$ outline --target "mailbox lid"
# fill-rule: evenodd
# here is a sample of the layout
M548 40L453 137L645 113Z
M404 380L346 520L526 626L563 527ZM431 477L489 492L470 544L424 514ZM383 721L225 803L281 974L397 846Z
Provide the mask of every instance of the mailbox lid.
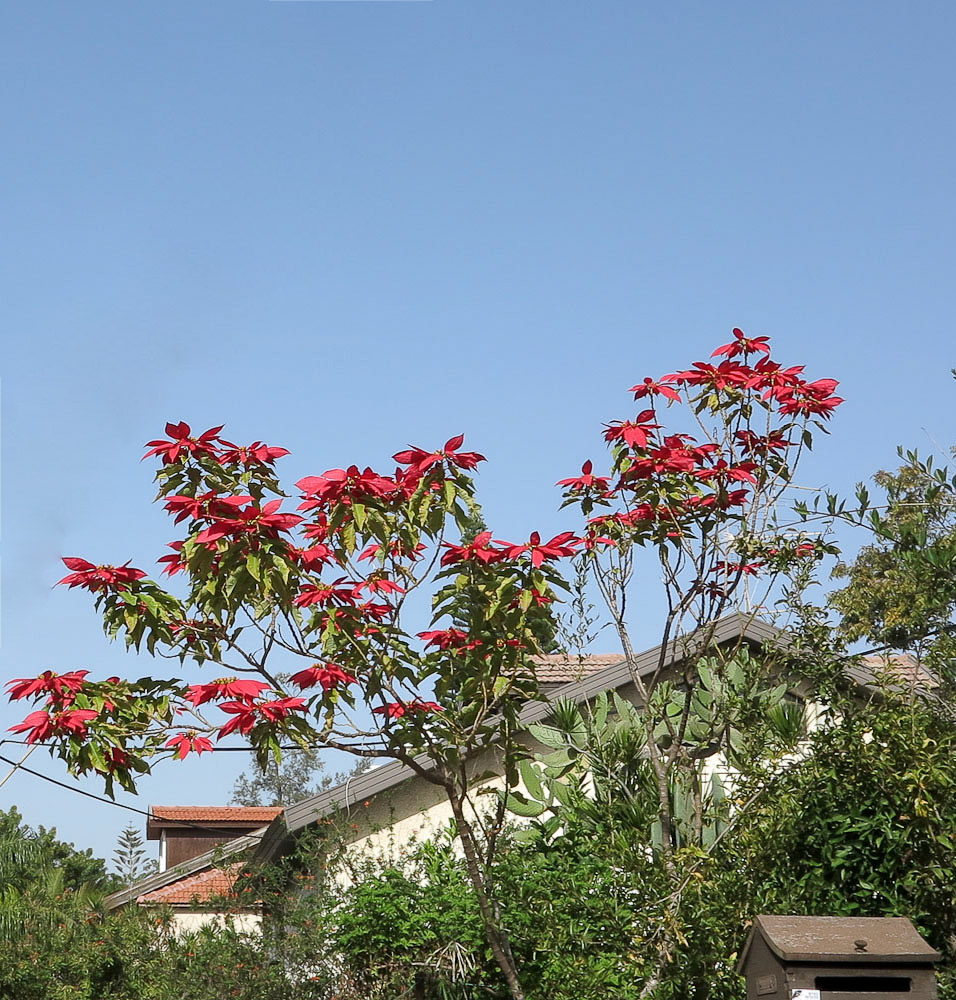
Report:
M773 953L783 962L850 963L904 963L925 964L939 961L942 957L921 936L908 918L899 917L889 918L790 916L759 915L756 920L741 960L742 964L754 935L759 933ZM864 948L857 947L860 942L865 942Z

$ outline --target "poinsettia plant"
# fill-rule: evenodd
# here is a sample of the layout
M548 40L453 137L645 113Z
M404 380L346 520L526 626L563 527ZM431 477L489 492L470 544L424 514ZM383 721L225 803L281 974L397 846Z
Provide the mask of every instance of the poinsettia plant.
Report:
M696 658L710 656L713 625L730 610L767 612L766 599L783 577L803 574L803 567L836 550L823 532L808 533L805 517L794 521L792 510L807 506L793 491L798 460L843 400L835 394L838 383L831 378L806 379L803 365L785 366L772 359L769 337L749 337L735 327L732 341L715 349L710 360L658 378L646 377L630 389L641 410L634 417L605 424L604 438L610 450L610 467L605 475L595 475L592 461L584 462L580 475L561 480L565 505L577 506L586 518L581 556L596 580L618 635L646 716L648 755L660 784L664 852L678 841L668 790L681 766L688 766L698 780L703 757L735 750L713 730L693 742L695 699L700 679ZM635 553L644 548L655 554L667 600L657 669L650 673L638 671L625 608L635 571ZM691 637L692 647L681 648L682 670L678 678L664 672L680 636ZM683 431L666 426L672 409L686 418ZM725 718L716 721L730 735L733 731Z
M206 666L218 676L192 685L174 676L133 682L115 677L96 682L83 671L12 682L9 695L44 703L16 728L30 742L51 741L74 773L99 772L110 792L115 782L130 790L153 758L207 752L218 741L237 735L248 739L262 759L290 743L400 761L446 791L490 928L494 924L486 876L504 809L485 823L484 811L465 808L476 759L492 745L512 773L518 712L538 691L534 660L540 625L564 583L554 564L574 552L580 541L566 532L544 541L536 531L525 544L493 539L490 532L468 533L479 511L471 474L484 459L456 436L434 451L413 447L396 453L397 468L387 474L354 466L300 479L298 503L289 505L273 469L286 450L257 442L242 448L224 439L218 426L196 435L184 422L166 424L166 438L149 441L145 458L158 458L158 498L182 532L159 562L172 584L168 587L128 564L113 567L67 557L63 585L91 592L107 633L137 650ZM431 591L435 617L426 631L407 631L402 615L409 594L424 586ZM491 930L490 940L507 976L513 977L501 935Z
M818 539L777 531L773 511L792 482L796 459L839 402L833 380L806 381L800 366L785 368L769 359L769 341L734 331L734 340L713 352L719 363L703 362L659 379L646 378L631 388L640 411L604 428L612 462L605 475L595 475L591 461L559 484L585 517L580 532L534 533L524 542L504 541L474 527L480 513L472 475L484 458L455 435L437 450L410 447L393 455L398 467L384 473L354 465L299 479L297 503L283 493L274 466L288 451L256 441L243 447L223 438L221 425L195 435L185 422L166 424L166 437L150 441L144 458L158 459L158 498L180 532L158 561L168 585L125 563L114 567L68 557L63 585L90 591L107 633L139 651L204 666L215 678L191 684L178 677L93 680L84 670L10 682L10 697L40 704L15 730L32 742L49 742L75 773L95 772L129 790L154 759L207 752L217 741L241 735L264 758L290 743L400 761L447 793L492 949L514 998L524 995L494 902L490 870L503 817L465 808L477 759L494 746L510 782L523 747L516 738L520 709L540 694L535 667L542 627L565 586L557 564L576 555L592 566L631 665L635 662L623 605L639 547L654 549L662 566L670 605L663 635L716 620L756 577L773 575L824 550ZM425 631L406 625L406 601L419 588L432 595L433 619ZM692 424L684 433L665 429L666 408L686 403ZM652 726L648 738L664 784L678 757L669 758ZM656 681L632 672L642 698L651 705ZM670 746L683 746L681 722L675 722Z
M645 944L652 969L641 995L651 995L684 939L680 915L681 897L732 817L728 788L717 776L729 764L739 772L753 764L765 737L753 723L756 716L771 718L788 691L767 655L752 658L743 635L728 646L715 642L717 622L732 610L758 615L772 612L772 602L805 586L815 563L836 550L825 529L810 533L805 492L795 493L797 463L842 401L833 378L805 378L803 365L785 366L772 359L769 339L733 331L733 340L716 348L709 360L657 378L646 377L631 388L639 413L605 425L604 438L610 450L610 468L598 475L589 459L578 474L560 481L566 506L576 506L583 514L581 566L596 582L622 646L639 707L628 715L657 796L646 847L660 861L663 884L659 934ZM663 584L666 606L657 661L648 668L636 658L627 611L641 552L651 556ZM527 800L519 790L509 800L522 815L540 816L546 804ZM574 735L550 734L580 755Z

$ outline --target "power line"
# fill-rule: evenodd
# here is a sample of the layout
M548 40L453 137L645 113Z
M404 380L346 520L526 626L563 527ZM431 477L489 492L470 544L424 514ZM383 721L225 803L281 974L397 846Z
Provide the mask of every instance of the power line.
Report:
M28 740L7 738L0 739L0 744L7 743L21 745L28 745L36 747L55 748L59 747L58 743L35 742L31 744ZM201 752L203 753L246 752L255 752L257 748L250 746L240 746L236 747L213 747ZM279 746L279 750L302 750L303 747L296 745ZM200 756L199 751L196 756Z
M18 762L15 763L7 774L0 782L0 788L10 779L29 757L35 748L32 745L21 758ZM1 746L3 741L0 741Z
M66 790L108 805L136 813L149 818L161 820L165 818L149 811L140 809L87 791L60 781L0 755L0 761L12 766L16 770L22 771ZM231 839L243 835L234 830L226 830L200 824L186 820L170 820L178 825L192 828L214 834L230 835Z

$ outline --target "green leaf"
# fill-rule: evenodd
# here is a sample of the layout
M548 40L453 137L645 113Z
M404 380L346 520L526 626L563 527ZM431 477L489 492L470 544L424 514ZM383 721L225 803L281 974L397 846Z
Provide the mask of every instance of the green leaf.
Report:
M538 802L531 802L524 796L517 792L512 792L505 796L505 805L508 810L516 815L528 818L535 818L541 815L545 810L545 806Z
M521 760L518 766L519 772L522 782L530 795L537 800L544 800L544 790L538 773L532 762L528 760Z
M255 580L260 581L260 563L258 555L255 553L249 553L246 558L245 564L248 572Z

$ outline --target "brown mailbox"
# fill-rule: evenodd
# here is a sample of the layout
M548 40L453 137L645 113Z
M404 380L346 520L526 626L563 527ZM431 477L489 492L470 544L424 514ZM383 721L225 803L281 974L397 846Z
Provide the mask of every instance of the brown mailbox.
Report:
M869 918L760 915L756 919L740 958L739 971L746 979L748 1000L904 1000L937 1000L934 964L941 959L906 918Z

